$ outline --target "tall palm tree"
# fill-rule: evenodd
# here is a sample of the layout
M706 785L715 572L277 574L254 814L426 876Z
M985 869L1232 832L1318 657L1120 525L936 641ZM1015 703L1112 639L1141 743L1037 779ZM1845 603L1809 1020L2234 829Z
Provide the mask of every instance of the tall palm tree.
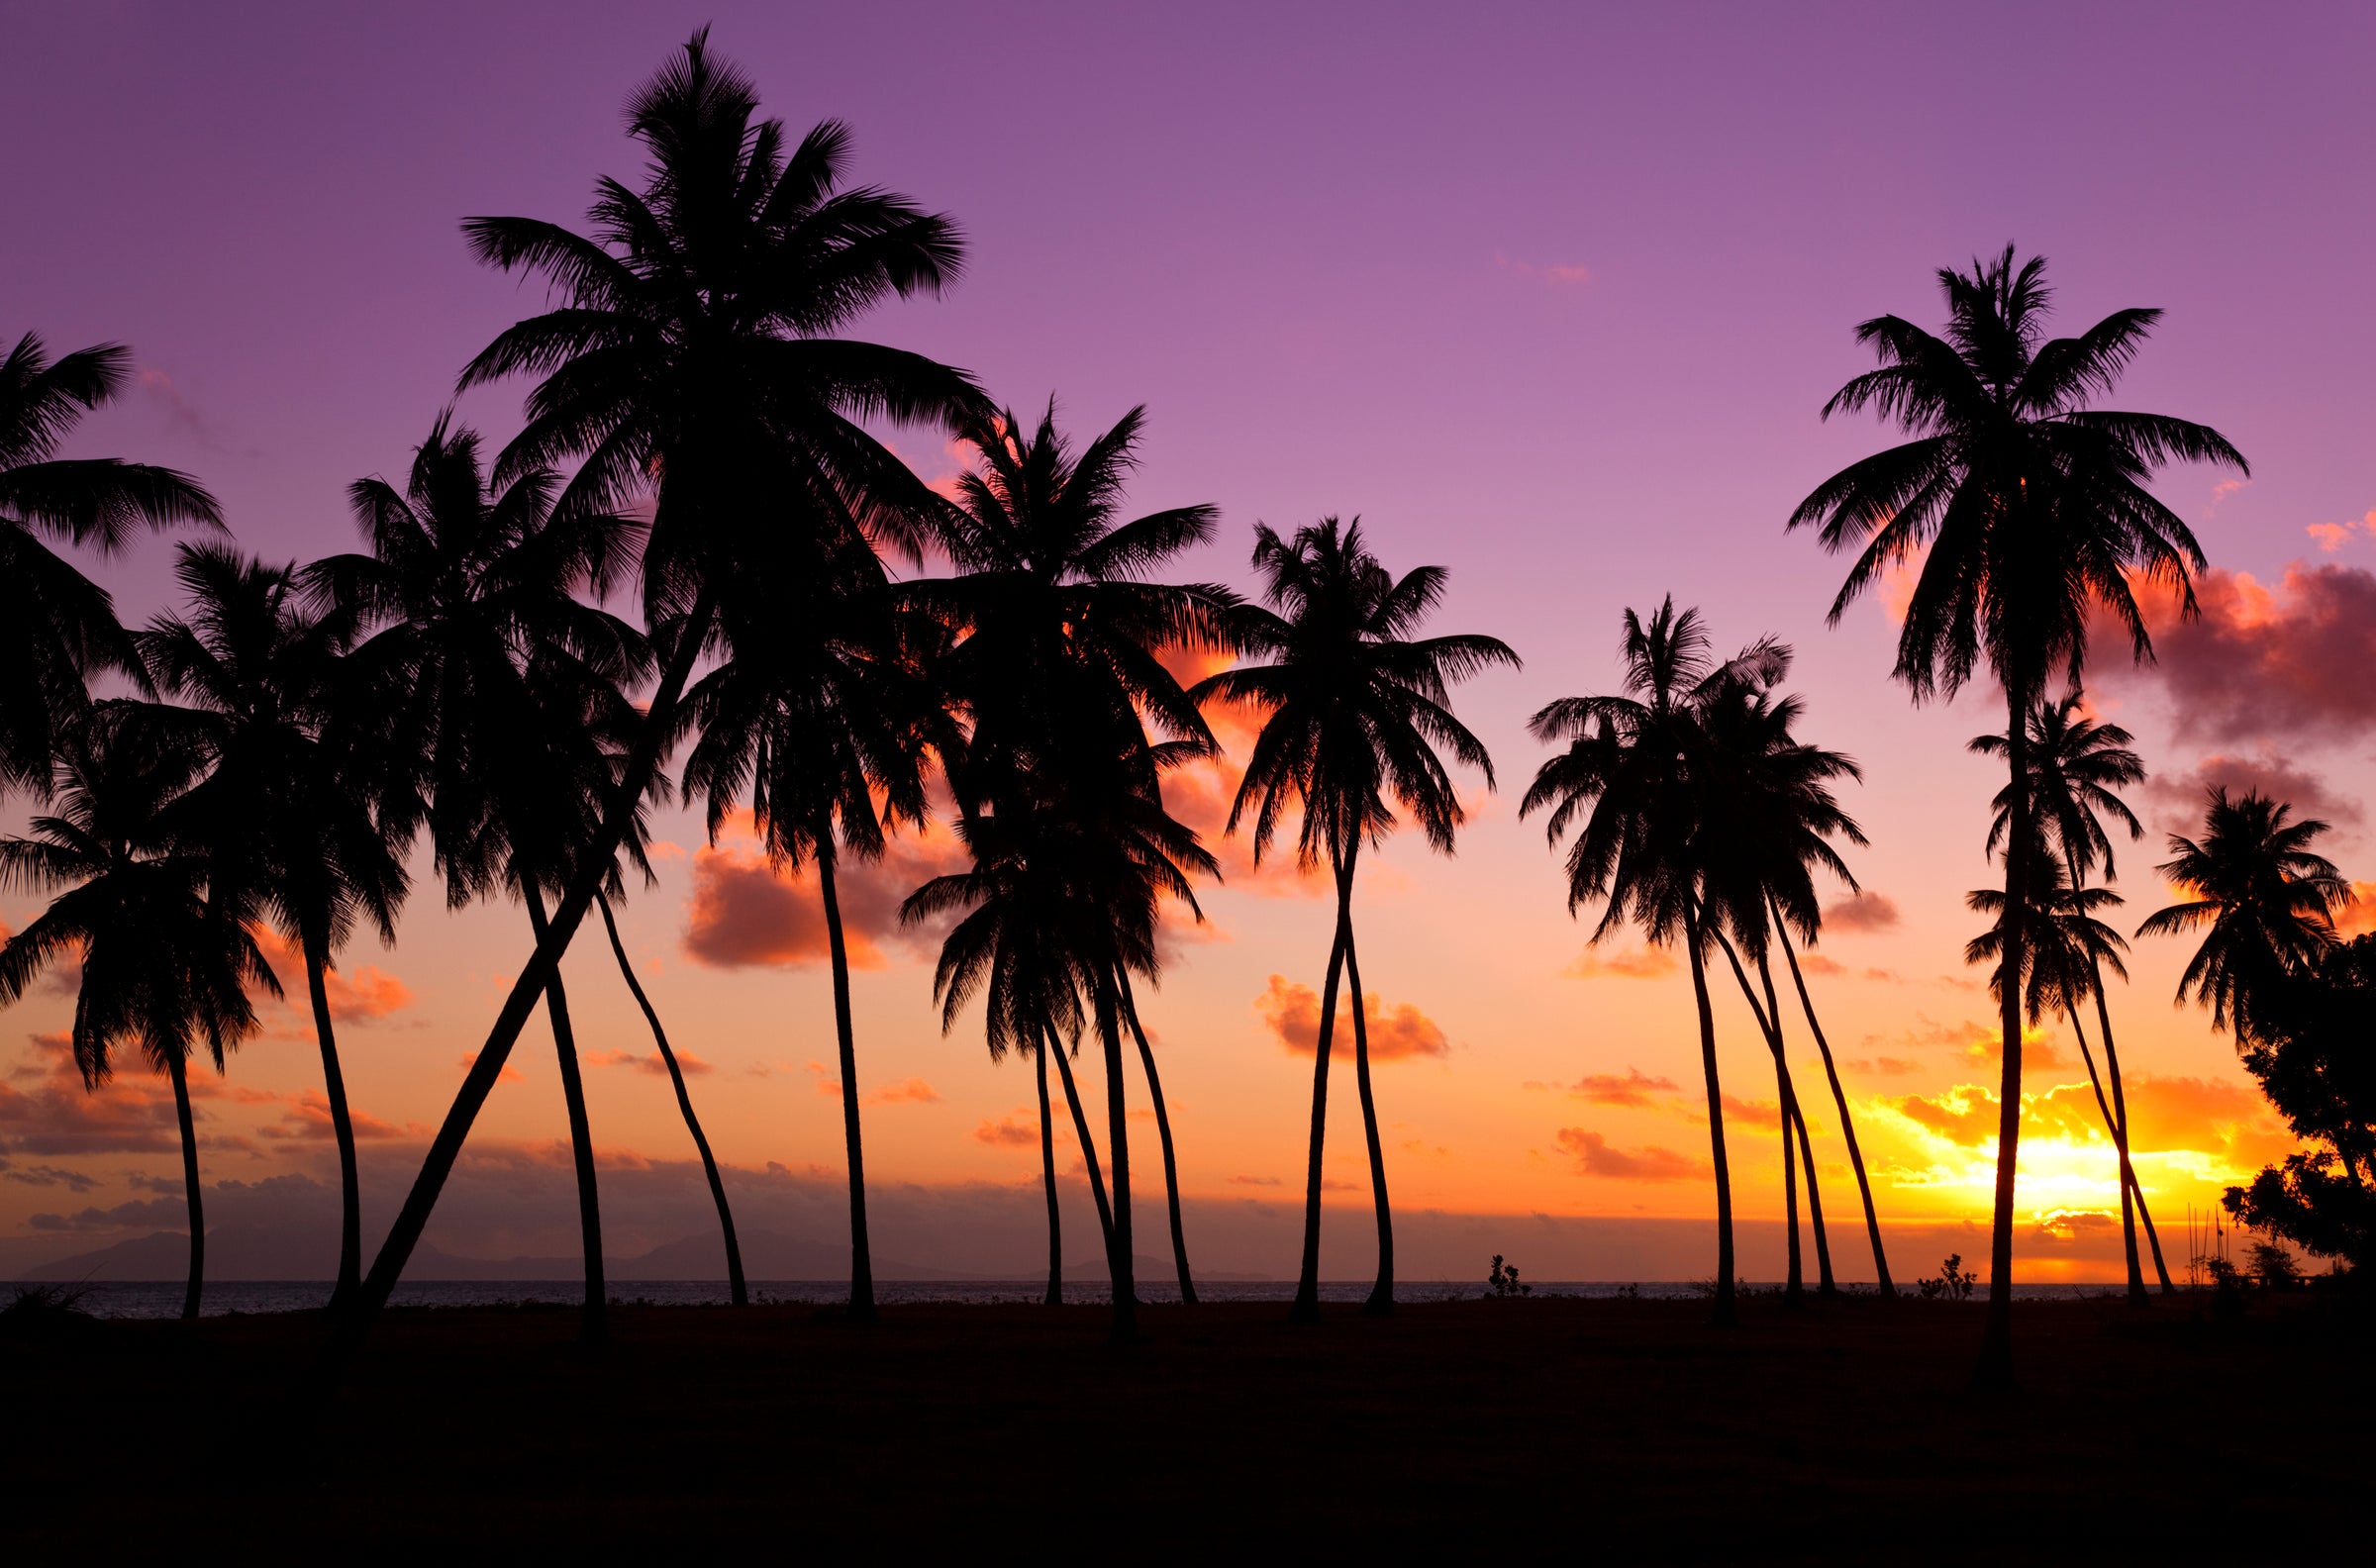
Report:
M2349 899L2349 886L2330 862L2308 847L2329 825L2315 819L2290 822L2291 808L2251 790L2232 801L2224 786L2211 789L2202 839L2170 835L2172 858L2157 868L2170 884L2193 897L2152 914L2138 929L2138 935L2173 935L2209 926L2203 940L2182 975L2175 1000L2182 1006L2191 997L2212 1009L2214 1028L2231 1030L2240 1046L2258 1038L2260 1021L2274 991L2289 977L2308 969L2337 943L2329 913Z
M490 489L482 473L477 436L441 415L417 453L403 489L377 477L356 482L349 495L370 552L328 556L300 574L313 598L350 618L360 639L349 656L356 684L383 719L385 753L410 760L383 781L375 819L401 843L425 827L451 908L499 892L521 900L540 944L552 923L544 900L574 879L605 830L625 748L633 744L642 723L619 690L648 667L648 648L632 627L577 597L581 588L599 592L633 543L634 526L608 514L553 512L557 476L540 469ZM570 1020L556 966L538 989L553 1028L578 1184L588 1285L582 1324L591 1339L604 1332L605 1302L596 1179ZM615 847L599 854L605 881L616 882Z
M1217 618L1236 598L1221 585L1150 580L1177 553L1210 539L1218 514L1210 505L1181 506L1124 521L1124 494L1138 453L1145 412L1138 407L1077 452L1057 430L1053 398L1029 438L1012 410L967 421L961 432L981 462L958 480L958 511L945 524L944 541L959 571L953 579L914 585L912 600L965 631L943 662L944 677L971 724L963 765L950 776L962 811L1014 809L1026 778L1041 798L1086 787L1076 773L1142 795L1158 791L1158 746L1176 744L1205 756L1219 749L1202 715L1159 656L1167 647L1214 647L1223 637ZM1118 1013L1132 1028L1158 1121L1176 1271L1184 1301L1196 1300L1184 1237L1175 1150L1154 1057L1128 988L1128 966L1116 976ZM1150 744L1148 725L1164 738Z
M2143 829L2117 791L2142 781L2145 771L2126 729L2088 718L2082 693L2074 689L2055 701L2035 704L2028 717L2030 771L2022 786L2031 795L2030 821L2041 841L2035 853L2053 858L2072 893L2082 891L2099 863L2106 883L2117 877L2114 843L2106 823L2125 829L2131 839L2142 837ZM2135 1220L2142 1215L2164 1293L2174 1292L2130 1159L2125 1090L2096 944L2083 942L2071 949L2088 974L2103 1038L2111 1093L2111 1131L2120 1163L2125 1246L2131 1301L2145 1301ZM2011 827L2013 783L2000 791L1988 848L1998 850ZM1982 755L2003 756L2008 748L2005 735L1992 734L1975 737L1968 746Z
M181 1318L198 1317L204 1279L205 1229L195 1128L187 1078L189 1056L203 1042L220 1073L227 1049L258 1027L248 986L279 996L278 982L238 913L211 898L206 855L172 845L159 819L196 773L196 755L119 711L91 716L73 730L52 733L61 752L51 788L56 810L34 819L31 835L0 840L0 887L57 894L46 912L0 948L0 1007L16 1002L48 966L80 952L80 976L70 1045L87 1089L97 1090L113 1073L115 1047L132 1044L171 1080L180 1134L190 1234L190 1265Z
M980 401L968 378L924 356L834 336L883 299L939 289L956 275L962 246L951 223L875 188L840 189L848 154L847 131L829 121L788 149L781 122L761 119L749 80L710 52L705 30L629 100L627 128L650 158L641 191L609 178L598 183L590 236L529 218L472 218L464 230L483 261L542 274L562 298L554 308L506 330L462 373L465 387L525 372L543 377L529 398L527 426L507 450L497 476L505 483L577 458L559 514L613 513L639 496L651 502L651 526L639 556L605 558L606 570L639 567L647 627L677 627L595 839L580 858L439 1131L365 1283L367 1309L385 1304L507 1056L630 832L697 659L714 644L719 595L740 577L761 580L786 529L908 540L939 503L858 422L868 418L948 421Z
M1708 758L1701 713L1743 680L1770 680L1777 646L1761 641L1721 665L1711 657L1709 637L1697 610L1675 611L1670 596L1646 623L1631 608L1625 613L1621 652L1627 674L1622 694L1559 699L1534 714L1529 731L1539 741L1568 744L1540 765L1520 806L1521 817L1547 808L1546 836L1554 848L1571 828L1580 828L1565 859L1570 913L1595 901L1605 905L1591 937L1596 943L1631 922L1655 945L1684 944L1695 993L1717 1202L1718 1261L1713 1322L1726 1327L1737 1321L1732 1196L1706 958L1716 939L1703 857L1705 819L1723 805L1705 797Z
M44 544L43 537L111 553L125 546L136 527L223 526L217 502L189 476L172 469L108 458L62 459L54 453L84 415L117 399L129 379L131 352L120 344L101 344L50 359L41 339L26 333L0 361L0 796L12 787L47 792L59 730L84 709L88 678L111 672L140 687L148 679L132 641L117 622L110 596Z
M925 660L938 650L940 624L899 602L875 552L858 539L840 551L824 572L761 585L759 593L730 595L724 612L734 655L689 692L683 714L703 731L686 767L685 791L706 795L712 839L737 802L748 797L755 827L774 861L795 869L814 863L828 931L843 1115L851 1241L850 1314L864 1320L874 1313L848 959L836 878L842 857L877 860L892 829L927 821L927 751L938 740L944 755L954 748L946 713L925 675Z
M1517 669L1520 658L1500 640L1475 634L1414 637L1443 595L1449 575L1441 566L1422 566L1396 579L1367 548L1357 518L1347 526L1332 516L1287 538L1258 523L1251 564L1262 574L1268 608L1245 604L1231 611L1228 637L1242 654L1269 662L1239 664L1207 679L1191 693L1198 701L1245 704L1263 717L1226 827L1234 833L1252 807L1252 849L1257 866L1290 803L1301 809L1297 861L1308 869L1327 861L1336 883L1336 921L1317 1039L1303 1254L1294 1316L1316 1322L1327 1085L1339 971L1352 957L1352 881L1361 847L1380 843L1398 823L1389 795L1418 823L1431 847L1449 855L1464 814L1438 748L1495 782L1487 749L1449 711L1450 685L1499 664ZM1387 1314L1393 1308L1394 1254L1391 1211L1369 1068L1362 996L1355 984L1356 1069L1370 1163L1379 1247L1378 1273L1365 1310Z
M357 923L368 923L388 944L410 878L386 826L371 815L372 772L386 764L356 740L358 700L341 658L353 625L345 612L313 613L302 604L291 567L273 567L211 543L181 546L176 574L187 603L184 613L160 616L138 641L160 690L184 705L153 710L196 753L207 775L167 811L178 833L206 846L217 901L265 915L297 944L302 956L340 1166L342 1225L333 1310L347 1306L360 1283L360 1206L356 1146L326 986L326 974Z
M2042 340L2049 299L2042 257L2017 265L2011 245L1997 258L1937 274L1949 311L1943 338L1893 315L1868 319L1856 332L1882 362L1834 393L1824 414L1875 411L1914 439L1841 469L1800 502L1787 527L1815 527L1828 550L1855 550L1855 561L1830 612L1832 620L1889 569L1921 556L1893 670L1919 701L1952 697L1985 661L2007 695L2009 780L2028 774L2026 716L2058 667L2076 684L2086 664L2088 617L2099 607L2128 631L2135 658L2150 657L2149 636L2130 584L2139 575L2177 590L2183 614L2196 614L2190 574L2206 562L2186 524L2145 488L2155 470L2175 459L2247 467L2241 454L2214 429L2166 416L2092 408L2143 345L2160 312L2120 310L2076 338ZM2010 987L2001 1002L2003 1048L1989 1307L1978 1374L1984 1384L2010 1383L2014 1208L2021 1098L2021 997ZM2008 962L2021 971L2032 842L2028 795L2017 789L2005 843Z
M1878 1292L1883 1299L1895 1300L1897 1295L1888 1266L1870 1182L1836 1065L1815 1008L1790 933L1793 925L1799 925L1803 937L1812 944L1820 934L1821 908L1811 901L1804 910L1785 911L1779 900L1769 899L1774 925L1804 1014L1825 1064L1829 1086L1841 1119L1842 1130L1860 1195L1875 1265Z

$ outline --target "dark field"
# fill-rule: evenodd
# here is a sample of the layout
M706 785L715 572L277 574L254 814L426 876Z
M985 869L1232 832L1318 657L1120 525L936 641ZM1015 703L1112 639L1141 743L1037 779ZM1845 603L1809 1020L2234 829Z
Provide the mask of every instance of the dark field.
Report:
M8 1429L0 1533L23 1564L192 1546L330 1560L484 1549L616 1557L734 1544L785 1555L836 1542L905 1558L921 1548L1068 1560L1368 1542L1387 1553L1816 1557L2030 1560L2094 1546L2194 1556L2222 1546L2251 1559L2363 1538L2371 1450L2367 1320L2317 1301L2259 1302L2243 1321L2220 1319L2197 1297L2135 1311L2116 1302L2026 1303L2017 1310L2022 1392L1993 1399L1967 1391L1980 1309L1852 1299L1789 1314L1774 1300L1746 1301L1743 1328L1713 1332L1699 1303L1532 1300L1413 1306L1382 1322L1339 1308L1318 1328L1292 1328L1275 1305L1145 1309L1143 1343L1109 1348L1101 1310L916 1305L862 1327L817 1308L621 1308L601 1355L576 1348L574 1314L555 1309L395 1312L335 1385L318 1379L324 1328L311 1317L82 1323L0 1341Z

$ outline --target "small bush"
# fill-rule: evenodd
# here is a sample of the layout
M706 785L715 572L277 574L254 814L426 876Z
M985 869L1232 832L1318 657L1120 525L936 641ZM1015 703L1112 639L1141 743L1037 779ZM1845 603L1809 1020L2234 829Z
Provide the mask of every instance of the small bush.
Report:
M50 1338L63 1333L78 1332L96 1326L98 1320L79 1305L87 1293L86 1288L62 1285L17 1286L13 1300L0 1307L0 1338L13 1339Z
M2306 1281L2303 1272L2290 1250L2279 1244L2259 1242L2247 1249L2251 1273L2265 1290L2273 1292L2290 1292L2301 1288Z
M1940 1275L1918 1280L1918 1289L1922 1299L1966 1301L1973 1295L1977 1282L1976 1270L1963 1269L1960 1253L1952 1253L1943 1260Z
M1503 1255L1495 1254L1488 1280L1488 1299L1504 1299L1531 1296L1533 1286L1521 1282L1519 1269L1514 1264L1506 1264Z

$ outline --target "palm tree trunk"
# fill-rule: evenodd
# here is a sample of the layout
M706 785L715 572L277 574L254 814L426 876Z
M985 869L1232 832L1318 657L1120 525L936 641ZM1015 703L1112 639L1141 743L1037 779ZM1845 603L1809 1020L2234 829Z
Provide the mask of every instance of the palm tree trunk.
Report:
M1048 1282L1044 1304L1053 1308L1062 1304L1062 1255L1060 1211L1053 1154L1051 1110L1047 1082L1047 1058L1050 1047L1045 1031L1041 1031L1035 1050L1043 1179L1048 1225Z
M348 1307L360 1285L360 1257L359 1176L356 1146L327 996L325 974L328 966L326 944L313 932L302 937L310 1003L323 1064L326 1093L341 1167L342 1234L337 1277L329 1308L334 1314Z
M861 1321L873 1319L875 1309L865 1199L860 1121L847 958L836 881L836 861L829 823L819 829L817 864L831 956L844 1129L851 1244L850 1317Z
M1810 1226L1817 1258L1820 1297L1834 1297L1838 1292L1828 1245L1828 1235L1820 1198L1820 1184L1802 1105L1795 1096L1795 1080L1787 1068L1778 1000L1766 951L1757 953L1760 979L1765 999L1765 1012L1773 1030L1775 1052L1790 1122L1796 1127L1800 1156L1806 1179Z
M2122 1076L2098 960L2091 952L2091 970L2102 1036L2106 1049L2106 1070L2111 1084L2113 1108L2118 1121L2115 1135L2127 1191L2133 1195L2137 1216L2143 1225L2162 1295L2176 1294L2139 1183L2132 1166ZM2128 1250L2132 1260L2136 1252L2132 1233L2128 1238Z
M491 1093L527 1020L557 970L559 961L610 867L657 766L662 742L674 733L679 703L716 612L716 590L705 586L681 627L595 839L590 843L552 916L550 927L521 970L481 1050L476 1054L365 1280L356 1310L341 1332L341 1349L351 1350L389 1298L422 1235L476 1118Z
M1091 1186L1105 1246L1111 1250L1114 1222L1095 1146L1065 1050L1061 1043L1051 1040L1061 1081Z
M1309 1146L1305 1224L1298 1287L1289 1315L1294 1323L1319 1322L1318 1282L1328 1080L1337 994L1344 952L1349 943L1351 871L1357 844L1341 853L1336 869L1337 917L1325 983L1315 1050L1314 1088Z
M1895 1300L1896 1294L1889 1270L1872 1193L1843 1087L1806 986L1787 930L1776 907L1776 925L1802 1006L1824 1060L1863 1206L1876 1271L1879 1293L1885 1299Z
M2142 1201L2133 1184L2133 1174L2125 1158L2118 1162L2128 1278L2128 1297L2132 1305L2145 1306L2149 1301L2143 1281L2137 1244L2134 1216ZM2066 1003L2065 1012L2079 1044L2099 1109L2117 1148L2123 1131L2113 1105L2109 1102L2076 1009Z
M1760 1005L1734 947L1720 928L1712 932L1726 956L1774 1060L1777 1082L1778 1125L1781 1135L1785 1184L1786 1257L1785 1302L1793 1308L1804 1304L1803 1259L1799 1229L1796 1179L1797 1154L1792 1143L1795 1104L1777 1021Z
M1698 1016L1717 1200L1718 1265L1712 1321L1714 1326L1731 1327L1737 1322L1734 1273L1735 1269L1731 1187L1723 1125L1723 1113L1712 1007L1706 982L1699 913L1694 905L1685 912L1686 937Z
M1096 985L1095 1008L1105 1062L1113 1219L1109 1247L1112 1308L1111 1336L1117 1344L1135 1338L1136 1307L1133 1218L1129 1164L1126 1088L1120 1037L1119 1009L1111 974L1100 974Z
M607 897L595 900L623 978L646 1020L670 1079L682 1115L699 1153L719 1217L730 1278L731 1302L736 1307L747 1306L746 1284L735 1225L718 1166L692 1105L682 1069L666 1037L660 1021L632 967Z
M2012 1336L2013 1240L2022 1098L2022 1011L2028 935L2028 866L2032 816L2028 784L2028 694L2019 681L2007 683L2008 833L2006 837L2001 989L2002 1067L1999 1094L1999 1146L1992 1215L1991 1273L1986 1320L1976 1381L1984 1387L2009 1387L2014 1379Z
M1357 964L1357 955L1348 914L1344 954L1347 984L1352 996L1357 1084L1363 1113L1378 1236L1378 1269L1373 1288L1363 1307L1366 1314L1390 1316L1394 1307L1394 1244L1392 1219L1378 1121L1374 1105L1366 1040L1365 1004Z
M187 1083L185 1054L176 1050L168 1056L168 1072L173 1089L182 1148L186 1202L190 1234L189 1269L180 1319L191 1322L199 1318L204 1275L205 1233L202 1194L195 1140L194 1120Z
M545 995L567 1112L578 1194L584 1275L584 1299L581 1309L581 1338L588 1344L601 1344L607 1336L607 1296L597 1179L580 1067L562 981L556 968L548 981ZM533 931L541 948L549 930L541 891L531 883L523 889Z
M1152 1100L1163 1156L1169 1222L1177 1276L1184 1305L1198 1304L1185 1244L1174 1144L1154 1055L1135 1004L1135 996L1127 972L1120 975L1122 1008L1136 1039Z

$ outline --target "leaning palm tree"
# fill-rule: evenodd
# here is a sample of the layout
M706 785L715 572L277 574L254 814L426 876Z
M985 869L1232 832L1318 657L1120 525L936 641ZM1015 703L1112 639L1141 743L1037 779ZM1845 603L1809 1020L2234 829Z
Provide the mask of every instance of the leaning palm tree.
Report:
M1150 580L1177 553L1210 539L1218 513L1199 504L1124 520L1124 489L1137 462L1145 412L1138 407L1077 452L1056 429L1053 399L1029 437L1012 410L967 421L961 434L980 455L979 469L959 477L957 511L944 524L944 542L959 573L911 587L909 601L965 631L941 663L942 677L970 724L963 765L949 775L962 812L971 815L1015 798L1017 782L1031 776L1040 795L1082 787L1066 776L1084 768L1103 781L1118 763L1128 775L1118 786L1143 794L1157 788L1157 745L1178 742L1203 755L1218 749L1205 719L1159 656L1167 647L1213 647L1222 636L1217 617L1236 597L1220 585ZM1184 1237L1175 1150L1155 1060L1123 970L1119 1010L1136 1038L1158 1122L1176 1270L1184 1302L1197 1299ZM1163 740L1149 743L1150 723Z
M270 566L212 543L182 546L176 574L185 596L184 612L159 617L138 641L159 689L184 705L151 710L195 752L207 775L165 813L177 835L205 847L217 902L266 917L294 941L302 956L340 1168L343 1225L332 1309L345 1309L360 1285L360 1201L356 1146L326 984L327 972L358 923L370 925L387 944L410 878L386 826L371 815L372 773L385 763L356 741L356 698L341 658L352 624L343 612L311 613L300 603L292 568Z
M2190 574L2206 563L2191 530L2145 487L2155 470L2174 459L2223 463L2247 472L2242 455L2214 429L2165 416L2090 408L2090 399L2110 391L2159 319L2158 310L2122 310L2076 338L2042 341L2049 296L2041 257L2017 265L2012 245L1996 259L1938 273L1950 317L1942 338L1892 315L1867 320L1856 332L1882 361L1833 395L1824 414L1875 411L1914 439L1852 464L1820 484L1789 517L1788 528L1815 527L1826 548L1857 556L1830 614L1836 623L1852 600L1894 568L1921 557L1893 670L1919 701L1952 697L1985 663L2007 694L2010 780L2028 774L2026 718L2057 668L2077 683L2088 657L2088 620L2099 608L2125 629L2138 660L2152 651L2132 583L2139 576L2174 589L2184 615L2196 614ZM2021 1097L2021 996L2011 987L2000 1001L2003 1058L1989 1307L1978 1375L1985 1384L2011 1381L2012 1246ZM2016 790L2006 842L2007 961L2021 971L2032 842L2028 794Z
M1625 614L1621 652L1627 675L1623 694L1560 699L1532 716L1529 732L1538 740L1568 744L1540 765L1521 804L1521 817L1547 808L1546 836L1554 848L1573 827L1579 830L1565 860L1570 912L1599 901L1605 909L1590 937L1596 943L1631 922L1656 946L1683 942L1695 991L1717 1203L1718 1261L1713 1322L1728 1326L1737 1321L1732 1195L1706 960L1715 938L1704 864L1704 820L1722 804L1704 797L1707 747L1701 713L1742 680L1770 679L1776 645L1755 643L1729 662L1716 663L1698 611L1675 611L1670 596L1646 623L1631 608Z
M1252 808L1251 841L1257 866L1289 805L1300 807L1297 862L1308 870L1326 862L1335 877L1337 909L1316 1051L1303 1252L1294 1316L1316 1322L1327 1088L1339 970L1353 960L1352 890L1357 858L1364 845L1378 845L1398 823L1389 795L1415 820L1432 847L1448 856L1464 814L1438 748L1495 782L1484 745L1449 712L1450 685L1496 665L1519 666L1519 657L1500 640L1477 634L1414 637L1444 593L1449 574L1440 566L1422 566L1396 579L1368 549L1357 519L1347 525L1331 516L1286 538L1259 524L1251 562L1262 575L1268 608L1245 604L1231 611L1229 637L1242 655L1269 662L1239 664L1203 681L1192 694L1198 701L1245 704L1262 720L1227 821L1234 833ZM1354 982L1356 1069L1368 1150L1379 1245L1378 1273L1365 1310L1391 1313L1395 1281L1392 1219L1369 1066L1362 995Z
M132 369L130 349L106 343L50 359L41 339L27 333L0 361L0 795L15 787L43 793L50 787L57 733L87 705L86 682L108 672L141 686L147 678L132 640L118 624L109 595L49 548L43 538L111 553L125 546L136 527L223 526L217 502L190 477L175 470L110 458L59 459L55 452L83 416L119 397Z
M2209 926L2202 942L2182 975L2175 1000L2182 1005L2192 998L2212 1009L2214 1028L2231 1030L2240 1046L2255 1041L2274 993L2287 979L2307 969L2337 943L2329 913L2349 899L2349 886L2330 862L2308 847L2328 826L2316 818L2290 822L2291 808L2251 790L2233 801L2223 786L2211 789L2202 839L2170 835L2171 859L2157 868L2173 886L2193 897L2152 914L2138 929L2139 936L2177 934Z
M2131 839L2142 837L2143 828L2117 792L2143 779L2144 769L2126 729L2087 717L2082 693L2074 689L2055 701L2035 704L2030 713L2030 772L2022 787L2030 794L2032 830L2042 836L2036 853L2053 859L2072 894L2084 890L2099 861L2106 883L2117 877L2114 842L2106 823L2125 829ZM2130 1159L2125 1090L2096 944L2084 941L2071 948L2088 973L2105 1048L2112 1126L2123 1186L2124 1240L2131 1301L2146 1301L2135 1231L2141 1215L2163 1291L2174 1291ZM2013 783L1998 793L1989 850L1998 850L2010 831ZM2005 735L1992 734L1974 737L1968 747L1981 755L2002 756L2008 748Z
M365 1282L366 1308L385 1305L507 1057L629 833L697 660L715 641L719 597L791 528L826 528L908 541L940 503L858 422L866 418L947 421L979 403L970 380L926 356L835 337L877 302L939 288L957 272L962 245L952 224L879 189L840 189L849 150L846 130L829 122L789 147L781 122L759 119L752 85L710 51L705 31L629 100L627 129L651 156L641 191L607 178L597 185L591 237L529 218L472 218L464 229L482 260L542 274L561 297L555 308L505 331L462 372L465 386L536 373L526 427L506 452L497 476L506 483L571 458L578 463L558 510L563 517L617 512L638 498L651 503L649 537L603 559L605 575L639 567L647 627L678 627L593 842L585 847L437 1135Z
M220 1073L227 1049L258 1027L248 986L278 997L279 983L238 914L209 897L210 868L205 854L172 845L159 817L188 786L200 760L172 737L120 712L89 716L73 730L54 735L62 754L51 786L56 810L34 820L31 835L0 840L0 887L56 895L47 911L0 948L0 1007L16 1002L49 966L80 956L80 976L71 1034L72 1055L88 1089L97 1090L112 1074L116 1046L134 1044L172 1084L181 1144L190 1234L189 1271L181 1317L198 1317L204 1278L205 1231L196 1135L187 1077L189 1056L203 1042Z

